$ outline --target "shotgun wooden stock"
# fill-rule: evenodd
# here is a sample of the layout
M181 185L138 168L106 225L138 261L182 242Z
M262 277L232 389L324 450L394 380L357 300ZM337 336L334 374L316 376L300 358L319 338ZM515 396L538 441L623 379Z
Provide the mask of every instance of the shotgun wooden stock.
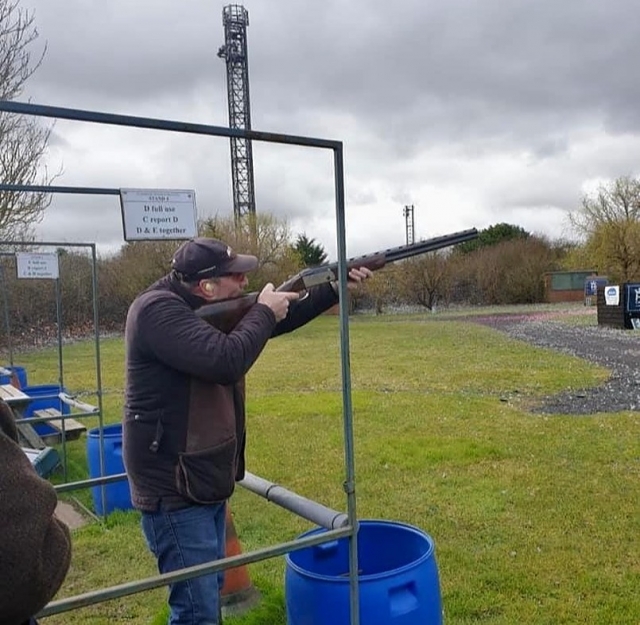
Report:
M477 238L479 232L474 228L467 230L425 240L410 245L400 246L347 260L347 270L353 268L366 267L373 271L380 269L388 263L444 248ZM251 307L257 302L259 293L254 292L235 298L220 300L203 306L195 311L197 315L218 329L226 333L230 332ZM276 290L303 293L309 289L338 279L339 271L337 262L303 270L279 286Z

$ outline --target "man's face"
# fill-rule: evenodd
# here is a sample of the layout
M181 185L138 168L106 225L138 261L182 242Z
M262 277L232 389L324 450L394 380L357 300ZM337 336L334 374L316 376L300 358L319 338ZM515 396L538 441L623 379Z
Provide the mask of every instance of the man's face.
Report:
M237 297L242 294L248 283L245 273L234 273L222 276L216 279L216 281L209 279L205 280L201 280L199 284L201 297L210 302L218 300Z

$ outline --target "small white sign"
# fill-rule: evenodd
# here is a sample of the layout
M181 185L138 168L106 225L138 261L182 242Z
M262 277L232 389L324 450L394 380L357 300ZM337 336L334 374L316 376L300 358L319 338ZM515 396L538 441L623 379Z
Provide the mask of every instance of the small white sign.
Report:
M129 189L120 189L120 196L123 220L124 236L125 241L140 240L156 240L163 239L172 240L189 239L197 236L197 215L194 190Z
M16 253L17 267L17 277L31 279L59 279L59 274L58 254L54 253Z
M618 285L614 286L604 286L605 301L606 305L619 305L620 299L620 289Z

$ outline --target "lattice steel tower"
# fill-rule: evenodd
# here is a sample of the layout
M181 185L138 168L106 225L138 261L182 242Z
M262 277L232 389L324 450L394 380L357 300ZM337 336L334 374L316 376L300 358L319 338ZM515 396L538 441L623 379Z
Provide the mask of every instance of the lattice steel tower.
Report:
M223 22L225 34L225 44L219 49L217 56L226 60L229 120L229 128L251 130L247 43L246 29L249 23L248 12L242 5L228 5L223 8ZM251 141L243 138L230 138L234 216L237 225L245 216L256 216L252 148Z
M406 205L403 209L403 214L405 218L406 242L407 245L414 243L414 205Z

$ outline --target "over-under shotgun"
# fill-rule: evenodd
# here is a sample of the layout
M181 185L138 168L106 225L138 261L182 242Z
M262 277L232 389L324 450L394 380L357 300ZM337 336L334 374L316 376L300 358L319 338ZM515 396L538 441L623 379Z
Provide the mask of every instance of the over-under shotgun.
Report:
M366 267L373 271L380 269L388 263L437 250L475 239L479 232L473 228L444 236L432 238L408 245L401 246L353 258L347 261L347 271L352 268ZM225 332L231 331L248 310L256 303L259 293L253 292L236 298L224 299L202 306L195 313L215 327ZM303 294L309 289L338 279L338 262L304 269L278 287L277 291L297 292Z

